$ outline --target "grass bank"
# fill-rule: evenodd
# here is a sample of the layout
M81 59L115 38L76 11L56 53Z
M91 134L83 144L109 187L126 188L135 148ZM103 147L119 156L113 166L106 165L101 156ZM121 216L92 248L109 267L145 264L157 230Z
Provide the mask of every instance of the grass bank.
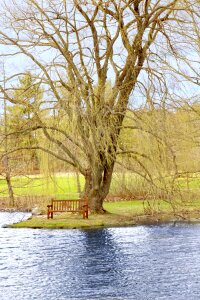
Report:
M175 213L171 205L165 201L155 200L153 204L155 209L148 210L148 200L145 201L129 201L109 203L105 203L104 207L107 211L107 213L102 215L89 215L89 219L87 220L82 219L81 215L77 214L65 213L55 215L54 219L47 219L46 215L34 216L29 219L30 220L20 222L12 225L9 227L18 228L79 228L83 228L112 227L129 226L143 224L155 224L173 221L185 221L200 222L200 201L187 206L187 210L185 207L179 207Z

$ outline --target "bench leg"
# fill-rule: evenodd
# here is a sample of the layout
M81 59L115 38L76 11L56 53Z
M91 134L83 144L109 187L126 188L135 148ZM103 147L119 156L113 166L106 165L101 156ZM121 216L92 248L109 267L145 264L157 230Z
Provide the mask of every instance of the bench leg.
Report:
M86 217L88 220L88 208L86 211Z
M50 215L49 208L48 206L47 213L47 219L49 219Z
M49 219L49 218L53 219L53 212L49 212L48 210L47 215L47 219Z
M52 209L52 205L47 205L47 209L48 207L47 212L47 219L51 218L52 220L53 218L53 212L49 210Z
M83 210L83 219L88 219L88 207L84 207Z

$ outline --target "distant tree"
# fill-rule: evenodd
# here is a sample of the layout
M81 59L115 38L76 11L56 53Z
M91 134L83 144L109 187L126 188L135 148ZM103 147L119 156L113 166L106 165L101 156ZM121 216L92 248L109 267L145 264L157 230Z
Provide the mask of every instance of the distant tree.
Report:
M3 154L3 158L1 162L2 167L1 170L1 176L5 177L6 182L8 190L9 200L9 204L10 206L14 206L14 194L12 185L11 180L11 169L9 151L9 147L8 128L8 115L7 104L7 100L4 95L3 100L3 114L1 132L1 140L3 140L3 145L1 148ZM5 86L5 72L4 67L3 65L4 81L4 88Z
M37 145L37 138L35 133L28 129L35 125L35 117L34 113L31 109L32 106L39 111L42 100L43 95L43 91L39 83L33 77L29 71L19 78L19 84L13 88L12 95L13 99L16 99L17 103L19 101L19 104L12 105L8 105L8 122L7 126L10 134L11 134L11 141L13 149L18 148L27 148ZM29 162L29 167L27 168L27 172L30 173L32 168L39 170L39 163L36 150L28 150L24 149L24 151L20 153L23 154L23 161ZM24 135L20 134L21 130L25 130ZM24 105L20 104L20 103L24 102L29 105Z
M10 201L10 205L14 205L14 194L12 180L13 176L26 175L34 170L34 168L39 168L38 164L39 164L36 152L36 150L28 150L29 146L36 145L37 141L36 136L34 136L34 132L28 130L23 134L19 134L23 129L33 125L33 116L31 110L26 109L27 107L19 104L11 105L4 95L3 104L3 114L1 132L1 158L2 156L1 165L1 174L5 179L7 184ZM34 79L30 73L27 73L19 79L19 84L10 93L14 99L17 99L21 101L25 100L34 103L34 106L39 105L42 98L42 90L38 84L34 84Z

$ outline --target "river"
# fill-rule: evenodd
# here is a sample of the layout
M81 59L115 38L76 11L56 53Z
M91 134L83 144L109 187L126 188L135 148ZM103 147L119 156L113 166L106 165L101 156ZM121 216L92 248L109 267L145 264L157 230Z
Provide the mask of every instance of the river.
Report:
M181 224L175 225L170 224L157 226L144 226L90 230L73 230L19 229L0 228L0 300L28 300L35 299L39 300L96 299L120 300L133 299L143 300L150 299L162 299L191 300L200 299L200 224L193 225ZM21 213L4 213L0 212L0 226L20 220L27 216Z

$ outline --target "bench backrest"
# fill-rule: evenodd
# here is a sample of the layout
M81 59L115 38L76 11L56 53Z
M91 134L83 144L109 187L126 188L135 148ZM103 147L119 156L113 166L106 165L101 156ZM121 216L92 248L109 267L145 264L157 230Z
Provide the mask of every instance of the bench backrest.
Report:
M85 205L87 205L87 203L85 199L76 199L58 200L52 199L51 202L52 206L52 210L55 211L67 211L71 212L78 211L82 210L82 207Z

